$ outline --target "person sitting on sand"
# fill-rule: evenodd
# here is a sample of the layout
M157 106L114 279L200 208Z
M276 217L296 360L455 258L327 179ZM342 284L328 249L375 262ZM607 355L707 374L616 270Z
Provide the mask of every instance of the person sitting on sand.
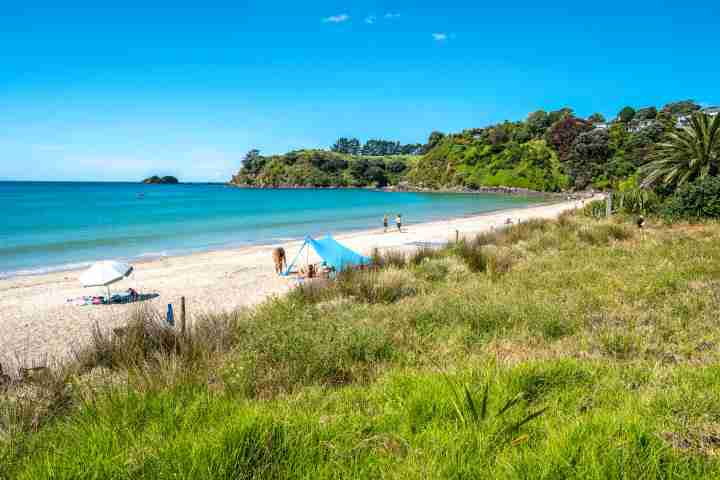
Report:
M305 267L301 267L300 270L300 276L307 278L314 278L316 275L316 266L313 264L309 264Z
M401 214L397 214L396 219L396 225L399 232L402 232L402 216Z
M326 278L326 279L330 277L334 269L332 267L328 266L326 262L323 261L320 266L320 270L319 273L322 278Z
M384 230L385 234L387 232L388 226L389 221L388 216L386 213L383 218L383 222Z
M311 264L309 265L308 266L308 278L315 278L317 275L317 267L315 264Z

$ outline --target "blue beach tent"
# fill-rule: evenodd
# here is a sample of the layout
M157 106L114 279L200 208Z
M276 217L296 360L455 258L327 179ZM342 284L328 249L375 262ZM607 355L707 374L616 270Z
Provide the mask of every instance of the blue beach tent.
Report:
M349 268L361 265L369 265L371 261L370 258L359 254L339 243L329 234L325 238L314 239L307 235L304 242L295 258L287 268L283 275L287 276L305 248L312 247L317 254L329 267L333 268L335 272L339 272Z

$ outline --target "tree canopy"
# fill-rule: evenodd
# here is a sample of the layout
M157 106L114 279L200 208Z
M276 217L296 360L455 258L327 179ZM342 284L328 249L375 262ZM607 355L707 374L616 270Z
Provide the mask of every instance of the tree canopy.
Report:
M717 170L716 147L707 148L718 143L710 125L694 129L696 134L676 132L677 119L689 112L696 112L700 107L692 100L681 100L661 107L649 106L636 109L630 106L625 107L609 122L598 112L583 120L569 106L547 112L541 109L531 112L523 121L505 121L482 127L469 128L456 133L431 132L425 144L416 143L404 144L393 140L369 139L364 143L354 137L341 137L328 150L302 150L280 155L262 156L258 150L252 150L244 157L240 171L233 178L234 183L257 186L301 185L312 186L378 186L403 184L428 188L504 186L546 191L592 188L615 188L642 172L647 185L661 183L659 179L667 177L671 169L681 169L684 173L673 174L668 177L680 179L690 170L689 178L701 176L706 169L711 174ZM668 144L676 144L674 151Z
M662 142L657 145L652 161L641 167L642 184L647 187L662 185L666 187L677 187L696 179L708 176L717 176L720 168L720 114L714 117L701 113L693 113L688 126L668 133Z

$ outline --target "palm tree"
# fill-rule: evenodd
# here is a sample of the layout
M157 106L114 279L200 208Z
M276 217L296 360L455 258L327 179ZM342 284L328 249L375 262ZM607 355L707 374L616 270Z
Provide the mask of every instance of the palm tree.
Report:
M640 173L642 180L642 187L647 188L659 185L670 187L676 187L698 178L717 175L720 170L720 115L711 116L697 111L690 118L688 126L676 130L668 135L662 143L658 143L652 160L640 168Z

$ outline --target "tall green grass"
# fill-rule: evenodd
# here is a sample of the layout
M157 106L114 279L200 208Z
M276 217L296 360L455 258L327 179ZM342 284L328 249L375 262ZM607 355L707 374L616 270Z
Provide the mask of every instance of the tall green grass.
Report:
M720 335L715 314L720 306L720 226L711 223L698 228L649 228L641 236L629 225L566 215L556 222L528 222L439 249L423 250L416 254L376 253L377 269L342 273L336 281L313 282L250 310L198 319L184 336L161 324L152 312L140 311L119 336L96 332L93 342L70 363L25 382L15 381L0 397L0 478L661 478L720 478L717 406L720 402Z

